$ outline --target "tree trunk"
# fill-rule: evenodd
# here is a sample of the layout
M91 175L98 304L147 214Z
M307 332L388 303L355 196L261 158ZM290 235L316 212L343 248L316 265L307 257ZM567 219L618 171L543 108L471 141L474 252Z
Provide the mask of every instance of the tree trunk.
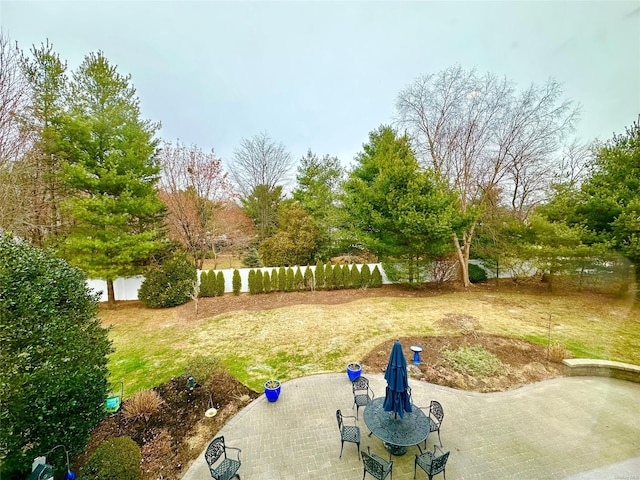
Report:
M468 261L465 261L465 257L469 258L464 251L466 249L465 245L466 243L465 238L466 234L463 234L463 241L462 245L461 245L457 235L454 232L453 239L460 268L460 279L464 287L466 288L470 286L470 283L468 275Z
M113 280L107 280L108 303L110 305L115 305L115 297Z
M467 288L471 286L471 283L469 279L468 269L470 254L471 241L473 237L476 224L475 221L468 232L462 232L462 245L456 233L453 234L453 240L456 251L456 253L460 267L460 279L464 287Z

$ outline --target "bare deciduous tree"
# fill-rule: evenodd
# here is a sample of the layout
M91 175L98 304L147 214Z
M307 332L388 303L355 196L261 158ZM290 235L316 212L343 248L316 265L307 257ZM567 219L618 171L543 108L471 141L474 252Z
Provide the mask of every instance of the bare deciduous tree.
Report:
M21 69L21 53L16 44L12 44L9 37L0 30L0 169L8 168L14 161L22 156L30 147L29 137L21 130L19 119L24 113L30 100L28 83Z
M234 181L243 198L249 197L258 186L265 185L270 192L277 186L281 186L288 181L288 177L293 165L293 159L282 143L276 143L264 132L247 139L242 139L240 146L234 152L234 157L229 166L229 170Z
M471 243L482 212L493 204L509 204L516 215L525 216L531 207L542 198L542 194L548 185L554 155L560 147L565 134L571 129L577 116L577 110L570 101L561 99L562 89L558 83L551 80L542 86L532 86L518 94L512 82L489 74L482 76L455 66L435 74L423 75L400 93L397 99L398 122L411 136L423 165L431 168L458 193L462 213L473 215L475 220L470 228L453 237L461 270L461 278L465 286L469 285L468 266Z
M160 197L167 207L169 214L167 218L170 238L182 243L193 257L198 268L202 268L205 258L210 254L216 255L216 244L215 239L225 233L225 226L220 222L218 212L233 196L232 188L222 167L221 160L215 157L214 152L206 153L196 146L188 147L178 142L175 147L170 143L165 143L160 156L162 167L162 174L160 184Z
M21 54L17 46L11 43L10 39L4 32L0 31L0 229L10 230L20 237L26 237L28 233L27 226L30 222L30 210L22 186L22 181L25 177L24 170L18 163L31 148L33 140L26 131L20 128L20 119L24 114L30 100L28 84L20 65Z
M579 188L583 181L588 175L588 167L594 157L594 146L587 143L580 143L576 138L573 141L565 146L562 153L562 157L558 168L554 175L554 179L555 183L563 184L572 189Z

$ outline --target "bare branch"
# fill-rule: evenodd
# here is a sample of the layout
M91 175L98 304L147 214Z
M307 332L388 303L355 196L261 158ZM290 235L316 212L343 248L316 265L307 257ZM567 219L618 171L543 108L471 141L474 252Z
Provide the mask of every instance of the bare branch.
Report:
M248 139L242 139L240 147L235 150L233 162L229 166L230 173L239 191L244 198L248 198L257 186L264 185L271 191L277 186L287 182L289 174L293 165L293 159L282 143L276 143L263 132Z

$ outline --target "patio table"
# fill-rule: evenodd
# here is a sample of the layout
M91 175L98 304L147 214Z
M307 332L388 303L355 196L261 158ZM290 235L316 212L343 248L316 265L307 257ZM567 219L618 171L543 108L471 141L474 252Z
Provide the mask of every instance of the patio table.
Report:
M366 425L373 434L384 442L385 446L392 454L397 456L405 454L408 446L417 445L421 452L419 445L427 439L430 429L429 420L422 410L416 406L412 405L412 412L405 412L404 417L401 418L392 412L388 412L383 410L384 397L376 397L364 409L363 417Z

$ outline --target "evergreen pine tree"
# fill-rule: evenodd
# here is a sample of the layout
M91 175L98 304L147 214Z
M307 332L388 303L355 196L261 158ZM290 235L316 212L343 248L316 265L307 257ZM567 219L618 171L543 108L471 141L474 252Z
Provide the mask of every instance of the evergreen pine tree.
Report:
M273 268L271 274L271 280L272 290L274 291L278 291L279 289L278 270L275 268Z
M74 74L63 130L64 140L64 178L67 188L74 192L63 208L73 216L68 235L61 246L60 253L93 278L106 279L109 303L115 302L113 283L117 278L138 275L154 256L166 249L167 245L164 239L165 206L158 196L157 183L160 177L160 163L157 158L158 140L155 135L160 125L141 118L139 100L128 76L120 75L101 52L88 54Z
M257 248L251 247L247 252L245 256L242 261L243 265L249 268L257 268L262 266L261 262L259 257Z

